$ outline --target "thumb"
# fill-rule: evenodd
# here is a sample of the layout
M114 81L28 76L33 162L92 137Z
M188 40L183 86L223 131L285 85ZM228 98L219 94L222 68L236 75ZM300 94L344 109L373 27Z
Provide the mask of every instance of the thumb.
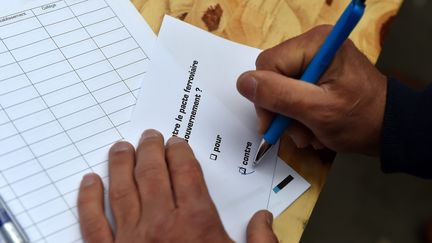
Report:
M278 240L272 229L273 215L269 211L263 210L256 213L255 214L250 221L247 228L247 243L277 243Z
M314 110L322 110L325 93L323 89L313 84L293 79L271 71L251 71L245 73L240 76L237 83L237 87L240 93L255 104L258 107L263 108L272 112L282 114L304 123L308 123L312 117L315 113Z

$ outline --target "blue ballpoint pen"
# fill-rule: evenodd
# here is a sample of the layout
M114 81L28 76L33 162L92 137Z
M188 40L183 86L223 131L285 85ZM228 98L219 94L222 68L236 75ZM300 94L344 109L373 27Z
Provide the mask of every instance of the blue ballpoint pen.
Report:
M362 17L365 11L365 0L353 0L346 9L319 50L306 69L300 80L311 83L317 83L323 74L328 68L337 52L352 32ZM272 122L264 136L254 160L253 166L257 166L263 158L272 147L281 137L285 129L289 126L292 121L292 119L279 114Z

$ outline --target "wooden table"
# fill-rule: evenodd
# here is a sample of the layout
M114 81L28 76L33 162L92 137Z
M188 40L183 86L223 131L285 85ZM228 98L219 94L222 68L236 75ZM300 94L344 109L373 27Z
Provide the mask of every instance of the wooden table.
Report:
M271 47L285 40L300 34L319 24L334 24L341 13L351 0L208 0L131 0L156 33L158 33L163 17L166 14L176 17L215 34L240 43L263 49ZM318 153L310 149L300 150L295 149L289 138L284 137L281 144L280 156L313 186L304 194L281 215L275 220L274 229L281 242L299 242L302 234L327 177L334 155L330 153ZM391 20L396 14L403 0L368 0L366 14L351 38L370 60L375 63L381 50L381 46Z

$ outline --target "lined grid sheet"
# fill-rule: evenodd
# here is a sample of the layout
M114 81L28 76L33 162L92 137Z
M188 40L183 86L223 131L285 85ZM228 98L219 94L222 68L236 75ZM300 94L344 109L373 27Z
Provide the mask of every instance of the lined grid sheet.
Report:
M123 138L139 91L141 81L149 63L148 49L152 47L155 36L133 7L128 1L108 0L63 0L44 3L0 18L0 193L6 201L32 242L81 242L76 207L77 190L83 175L90 172L98 173L107 182L107 151L113 143Z

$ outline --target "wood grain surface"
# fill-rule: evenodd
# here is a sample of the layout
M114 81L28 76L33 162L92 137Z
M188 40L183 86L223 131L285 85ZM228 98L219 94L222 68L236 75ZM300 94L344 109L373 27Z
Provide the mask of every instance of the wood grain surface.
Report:
M269 48L283 41L296 36L320 24L334 24L350 0L229 0L131 0L156 33L158 33L163 17L166 14L176 17L203 29L225 38L244 44L262 49ZM274 228L280 242L299 242L302 234L326 180L334 155L330 152L317 153L311 149L297 150L288 137L283 137L281 145L280 156L306 179L313 186L304 194L280 216L275 220ZM371 61L375 63L379 55L389 25L399 9L403 0L368 0L366 14L351 37L356 45Z

